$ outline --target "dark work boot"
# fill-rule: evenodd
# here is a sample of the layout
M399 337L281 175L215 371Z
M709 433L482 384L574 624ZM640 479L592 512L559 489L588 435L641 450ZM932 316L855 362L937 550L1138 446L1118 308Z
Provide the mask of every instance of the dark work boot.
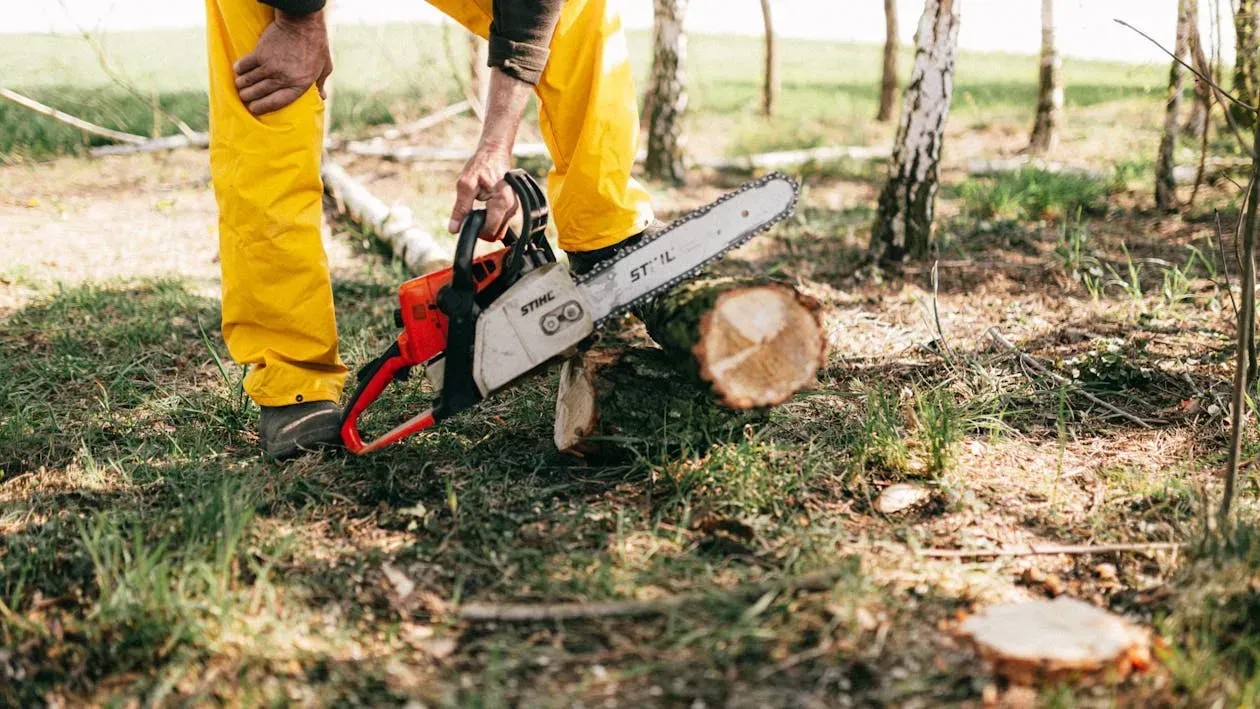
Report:
M305 452L341 445L340 430L343 412L334 402L320 401L277 407L261 407L259 426L262 446L267 457L276 460L283 460L295 457Z
M618 243L592 251L566 251L569 258L570 270L574 275L581 276L589 272L600 263L614 256L623 249L638 243L646 236L653 235L663 230L667 225L659 220L655 220L643 232L633 235Z

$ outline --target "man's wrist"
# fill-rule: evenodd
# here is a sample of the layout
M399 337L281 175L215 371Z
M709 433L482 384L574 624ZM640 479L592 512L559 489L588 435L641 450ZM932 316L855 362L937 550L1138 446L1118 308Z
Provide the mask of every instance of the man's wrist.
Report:
M305 30L324 28L325 23L324 18L324 10L318 10L313 12L301 14L288 12L278 9L275 13L275 23Z

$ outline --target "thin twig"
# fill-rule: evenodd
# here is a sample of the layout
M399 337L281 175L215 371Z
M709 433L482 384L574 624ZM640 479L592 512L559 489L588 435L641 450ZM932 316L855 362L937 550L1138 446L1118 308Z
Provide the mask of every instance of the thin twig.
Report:
M1073 387L1077 392L1092 402L1104 408L1145 428L1153 428L1152 423L1161 424L1165 422L1154 420L1148 421L1102 400L1080 387L1070 380L1051 371L1022 351L1004 337L996 327L992 327L985 333L993 340L1016 355L1026 365L1062 384Z
M1225 475L1224 490L1217 524L1224 529L1229 525L1230 515L1242 454L1242 434L1246 419L1247 392L1255 366L1255 325L1256 283L1255 254L1257 231L1260 227L1260 173L1253 174L1248 190L1248 203L1245 221L1242 231L1243 241L1242 270L1242 303L1238 321L1236 367L1234 377L1231 407L1231 430L1229 454ZM1260 120L1255 125L1255 148L1260 151Z
M977 557L1016 557L1062 555L1085 555L1127 552L1144 552L1182 549L1185 545L1180 543L1138 543L1132 544L1080 545L1029 545L1025 548L1015 548L978 550L929 549L915 551L916 556L940 559L963 559Z
M1115 22L1130 29L1145 38L1178 63L1193 73L1201 80L1241 107L1252 112L1257 112L1257 108L1242 101L1223 89L1211 78L1206 76L1164 47L1156 40L1149 35L1123 20L1116 18Z
M1162 51L1170 56L1176 62L1188 69L1212 88L1223 108L1226 119L1241 147L1255 159L1256 153L1243 137L1223 99L1226 98L1244 109L1256 113L1257 109L1243 102L1219 86L1219 84L1211 79L1202 75L1199 71L1187 64L1149 35L1130 24L1117 18L1115 22L1130 29L1145 38Z
M617 617L641 617L667 614L684 606L721 597L743 599L763 597L766 593L792 589L817 592L830 590L838 580L852 573L853 566L843 565L795 579L762 584L751 584L738 587L728 592L689 594L648 601L621 601L590 603L532 604L464 604L455 611L459 619L471 622L551 622L569 620Z
M948 363L952 366L955 356L953 349L949 344L942 327L939 311L939 300L938 296L939 288L939 260L933 266L931 272L932 296L932 309L937 333L948 356Z
M117 142L136 144L146 143L149 139L145 137L103 127L84 120L50 107L23 95L17 93L8 89L0 89L0 97L14 103L90 134L96 135Z
M1214 209L1214 216L1217 239L1217 249L1220 256L1222 268L1222 275L1224 280L1226 293L1228 293L1235 316L1236 318L1239 311L1237 303L1232 292L1232 286L1228 272L1229 266L1223 244L1223 233L1219 209Z
M415 121L388 129L383 133L383 137L388 140L393 140L405 136L409 137L434 127L472 109L472 104L467 99L427 115Z

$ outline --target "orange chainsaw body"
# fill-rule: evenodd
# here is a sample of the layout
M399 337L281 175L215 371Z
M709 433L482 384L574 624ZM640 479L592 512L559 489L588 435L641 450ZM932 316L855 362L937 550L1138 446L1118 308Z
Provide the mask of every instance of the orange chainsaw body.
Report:
M505 248L475 258L475 250L487 216L484 209L473 210L465 217L456 246L452 267L407 281L399 289L395 323L402 331L387 351L361 368L358 375L359 385L347 405L341 428L343 442L352 453L365 454L381 449L476 405L482 398L471 373L479 309L501 296L526 268L536 268L556 261L545 234L549 213L541 187L524 170L513 170L503 177L519 198L522 218L520 235L509 231L503 241ZM358 425L362 415L391 382L407 379L412 368L426 366L443 356L445 364L436 404L430 409L416 415L373 440L364 440Z
M399 309L396 324L403 329L398 339L401 352L408 366L424 365L443 353L446 347L449 330L447 317L438 306L438 295L442 288L450 284L453 277L453 268L443 270L409 280L399 288ZM508 249L501 249L474 260L472 269L477 291L481 292L494 281L502 269Z

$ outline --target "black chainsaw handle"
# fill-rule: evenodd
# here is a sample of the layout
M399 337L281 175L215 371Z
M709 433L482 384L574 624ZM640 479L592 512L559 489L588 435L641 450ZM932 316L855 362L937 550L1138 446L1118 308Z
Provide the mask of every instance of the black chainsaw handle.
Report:
M476 287L472 266L476 247L480 233L484 227L487 215L486 210L482 209L477 209L469 212L464 221L458 239L453 260L453 273L451 286L457 290L471 293L475 292Z

